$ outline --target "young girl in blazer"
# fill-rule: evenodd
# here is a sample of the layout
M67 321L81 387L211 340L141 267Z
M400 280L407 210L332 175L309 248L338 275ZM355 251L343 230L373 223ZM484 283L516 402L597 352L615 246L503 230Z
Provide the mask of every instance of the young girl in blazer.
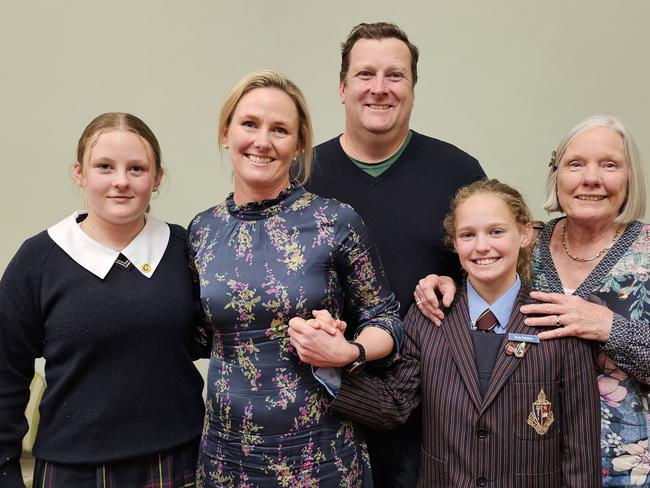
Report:
M532 230L530 213L520 193L497 180L483 180L462 188L453 199L450 213L444 223L450 241L468 277L439 328L412 306L405 320L406 338L402 360L383 378L361 372L345 375L332 407L340 413L371 427L389 429L405 421L416 406L422 403L423 417L419 486L464 488L477 486L534 488L595 487L600 485L598 393L590 347L576 338L539 342L534 328L527 327L519 308L528 298L529 258Z

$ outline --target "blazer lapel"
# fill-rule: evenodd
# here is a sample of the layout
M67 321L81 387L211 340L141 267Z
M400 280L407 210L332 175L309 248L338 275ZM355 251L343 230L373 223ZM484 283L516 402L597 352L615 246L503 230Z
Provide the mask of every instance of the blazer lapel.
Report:
M449 311L444 322L441 327L447 344L451 351L453 359L455 363L462 381L467 389L469 396L477 409L480 410L482 401L478 386L478 375L474 358L473 342L470 333L470 322L466 290L462 288L457 302Z
M513 354L511 355L504 354L503 347L498 352L496 363L490 379L490 383L483 402L481 412L485 411L522 361ZM525 316L519 312L520 307L524 304L530 301L529 296L530 290L526 287L522 286L515 301L510 319L508 324L507 333L536 334L537 330L529 327L524 324ZM504 345L509 341L504 340Z

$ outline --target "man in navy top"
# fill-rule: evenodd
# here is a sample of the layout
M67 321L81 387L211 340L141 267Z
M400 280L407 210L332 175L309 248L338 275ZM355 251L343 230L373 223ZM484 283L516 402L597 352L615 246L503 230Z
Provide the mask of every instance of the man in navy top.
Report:
M410 118L415 96L414 89L417 79L418 49L397 25L379 22L370 24L363 23L354 27L342 46L339 94L345 110L345 129L344 133L316 147L313 173L305 188L317 194L338 199L353 206L363 219L375 238L391 287L401 304L401 317L405 316L413 301L413 291L419 279L431 273L458 278L460 266L454 254L442 246L442 221L449 210L449 202L459 188L485 176L477 160L451 144L420 134L410 128ZM387 432L368 431L367 435L375 484L379 487L412 487L417 483L420 448L419 409L404 426Z

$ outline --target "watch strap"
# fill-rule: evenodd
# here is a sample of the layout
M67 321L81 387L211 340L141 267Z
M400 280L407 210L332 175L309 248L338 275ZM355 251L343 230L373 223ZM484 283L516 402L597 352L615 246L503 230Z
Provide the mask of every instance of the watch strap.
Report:
M366 364L366 360L365 349L362 344L354 341L347 341L351 344L356 346L359 350L359 355L356 360L349 364L346 369L348 374L354 374L362 370Z

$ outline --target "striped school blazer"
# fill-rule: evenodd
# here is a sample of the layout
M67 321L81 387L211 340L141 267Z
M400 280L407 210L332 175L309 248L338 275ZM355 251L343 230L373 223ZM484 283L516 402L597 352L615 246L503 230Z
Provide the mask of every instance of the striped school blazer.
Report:
M504 353L509 337L505 334L485 397L481 398L471 336L466 290L462 289L440 328L435 326L413 305L405 319L406 340L402 359L382 379L364 372L344 377L341 388L331 407L345 416L376 429L391 429L405 420L420 401L423 408L420 476L418 487L460 488L480 486L518 488L601 487L600 450L600 408L592 352L588 343L576 338L543 341L529 346L522 358ZM519 308L526 301L529 291L523 287L516 300L508 327L509 333L536 334L537 329L527 327Z

